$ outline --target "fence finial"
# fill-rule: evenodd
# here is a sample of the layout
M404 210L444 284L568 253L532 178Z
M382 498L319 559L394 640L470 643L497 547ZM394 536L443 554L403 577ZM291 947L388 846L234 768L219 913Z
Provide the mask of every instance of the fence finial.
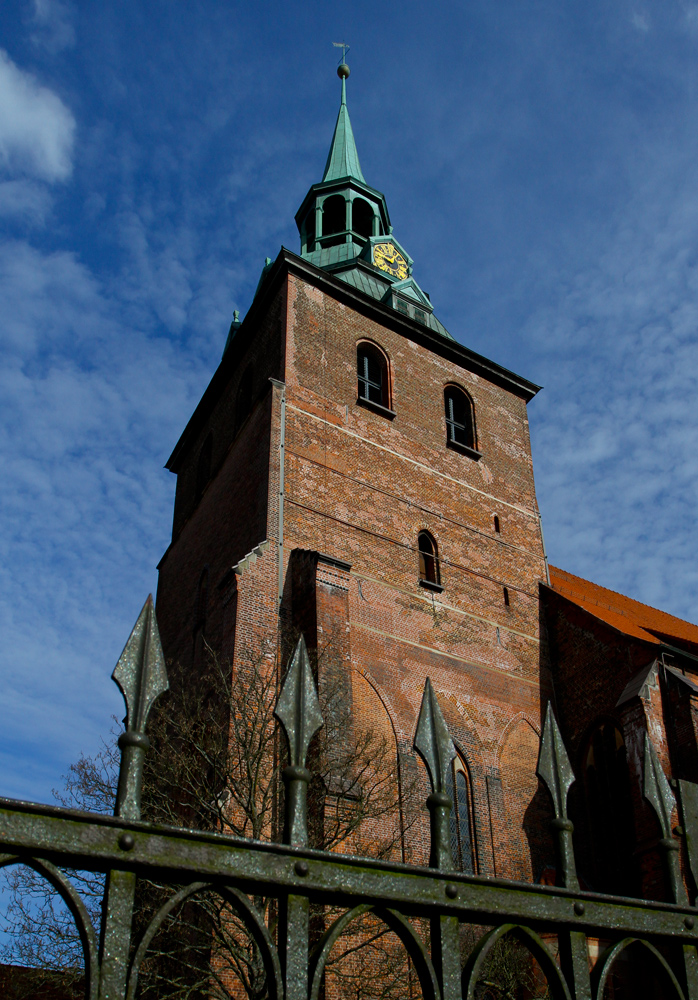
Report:
M426 801L431 814L431 843L430 866L446 870L453 870L453 860L451 850L449 821L452 799L446 791L449 767L457 754L430 680L428 677L425 684L413 745L426 764L432 785L432 791Z
M677 803L649 735L646 731L644 737L644 759L643 796L651 805L658 819L662 835L659 844L663 857L668 890L671 903L685 903L686 895L680 874L678 854L680 847L679 841L672 835L672 815Z
M149 595L113 672L112 678L122 691L126 705L126 731L120 735L118 742L121 752L121 760L115 814L125 819L134 820L140 819L140 808L143 762L144 755L150 745L144 729L154 701L169 688L169 684L151 595Z
M281 723L288 739L289 755L289 765L283 771L283 778L286 785L284 843L299 846L307 846L307 786L311 776L305 765L307 753L312 737L324 725L315 683L310 666L305 640L301 634L298 641L277 702L275 714Z
M567 799L570 787L576 781L551 704L548 701L536 773L546 786L553 802L554 818L551 825L557 834L557 845L560 880L561 884L568 888L579 888L574 856L572 837L574 827L567 814Z

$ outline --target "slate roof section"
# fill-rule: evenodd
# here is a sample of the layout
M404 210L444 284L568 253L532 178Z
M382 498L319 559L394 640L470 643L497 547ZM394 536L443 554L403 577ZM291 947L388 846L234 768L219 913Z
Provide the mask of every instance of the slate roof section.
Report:
M657 645L663 642L698 649L698 626L608 589L592 583L558 568L550 566L550 582L551 588L584 610L610 625L625 635Z
M355 260L361 252L363 247L356 243L350 242L319 249L302 255L308 260L317 267L323 268L327 268L340 262Z
M373 298L381 301L390 284L359 269L355 268L343 272L339 272L336 276Z

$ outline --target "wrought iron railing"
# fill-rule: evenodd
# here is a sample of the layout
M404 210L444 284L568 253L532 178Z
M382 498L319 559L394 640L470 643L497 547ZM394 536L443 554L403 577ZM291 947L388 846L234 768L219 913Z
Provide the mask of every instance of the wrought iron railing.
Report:
M666 996L698 1000L695 909L688 905L678 865L678 845L671 828L674 795L648 738L645 745L644 795L656 813L663 834L660 846L673 903L652 902L579 891L566 798L574 777L551 707L547 710L537 772L552 797L560 886L554 888L454 872L449 835L450 798L446 793L447 772L456 752L429 680L426 684L414 744L426 764L433 789L428 798L431 844L430 867L417 867L308 849L306 792L311 775L305 766L309 743L323 720L303 639L296 647L275 712L289 740L289 764L282 772L286 788L283 844L260 842L146 823L140 820L141 779L148 740L144 731L151 706L168 684L152 603L149 598L113 674L124 695L127 708L126 729L119 740L122 755L115 817L0 799L0 865L22 862L42 874L62 897L76 923L85 955L85 995L91 1000L124 1000L136 997L141 966L156 933L176 906L207 890L218 893L244 925L262 960L268 1000L318 1000L329 952L354 919L372 912L403 944L425 1000L475 1000L486 964L498 942L510 935L522 942L541 968L554 1000L602 1000L613 964L631 944L642 949L663 976ZM65 868L107 873L101 927L95 927L78 892L64 872ZM170 895L136 937L133 920L137 878L172 887ZM311 949L310 917L311 903L342 910ZM459 929L463 923L490 927L461 966ZM277 916L272 933L253 899L272 899ZM608 942L602 954L591 963L589 942ZM418 932L426 919L429 935Z

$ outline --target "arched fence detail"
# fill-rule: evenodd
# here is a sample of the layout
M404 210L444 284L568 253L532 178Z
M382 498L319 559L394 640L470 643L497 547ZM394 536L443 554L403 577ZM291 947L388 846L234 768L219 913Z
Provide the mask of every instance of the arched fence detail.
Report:
M269 1000L319 1000L322 976L330 951L351 922L370 912L396 934L413 964L425 1000L474 1000L476 982L494 947L508 934L518 940L538 963L555 1000L601 1000L613 964L629 946L640 945L663 972L679 1000L698 1000L698 908L689 902L679 868L677 831L671 825L677 802L649 737L645 737L642 794L657 816L662 835L658 843L670 903L607 896L580 889L566 797L575 778L550 704L547 709L536 773L551 797L558 886L552 887L456 872L451 854L448 770L457 753L432 685L427 679L413 743L429 774L430 856L428 868L309 849L307 795L311 774L306 765L309 742L323 723L315 682L302 637L287 668L275 713L288 744L288 766L281 772L285 786L282 843L242 840L220 832L203 832L142 822L140 808L143 761L149 745L145 727L151 706L168 684L151 598L147 600L113 675L126 699L126 730L119 738L121 761L115 813L112 817L0 798L0 867L19 863L31 866L55 888L74 918L85 956L85 995L88 1000L134 1000L141 964L160 927L177 906L203 892L215 893L228 903L261 954ZM105 873L105 900L99 933L64 869ZM171 887L172 895L161 905L137 943L132 932L138 879ZM311 953L311 903L344 912L326 931ZM461 969L460 925L494 927L478 943ZM590 942L612 942L590 974ZM428 946L410 921L415 918L430 922ZM250 897L269 899L270 924ZM557 958L544 941L556 939Z
M155 936L167 918L179 905L208 891L216 893L229 904L239 917L260 953L265 971L268 996L269 1000L283 1000L283 985L281 969L277 951L267 927L261 915L250 899L237 889L211 882L194 882L174 893L158 910L152 918L141 938L134 955L129 972L126 996L126 1000L135 1000L139 974L142 963Z
M83 950L86 1000L97 1000L99 988L99 961L97 937L90 915L78 891L65 874L50 861L30 856L7 855L3 854L0 858L0 869L16 864L22 864L33 869L45 879L60 896L74 919Z
M605 950L596 963L592 980L593 990L593 996L598 1000L603 1000L605 988L614 963L629 946L636 945L648 952L654 962L658 964L665 973L675 992L675 1000L685 1000L685 996L674 973L665 958L651 942L632 937L626 937Z
M547 980L553 1000L571 1000L569 989L559 968L549 950L539 936L527 927L517 924L504 924L489 932L480 940L471 953L462 974L462 992L463 1000L476 1000L476 988L485 967L495 945L510 934L523 945L538 962Z
M360 904L335 920L322 937L310 957L309 963L310 983L309 1000L318 1000L322 978L332 948L352 922L367 914L372 913L386 924L389 930L393 931L400 940L414 965L420 984L423 1000L441 1000L441 994L435 971L424 942L406 918L398 910L382 909L369 904Z

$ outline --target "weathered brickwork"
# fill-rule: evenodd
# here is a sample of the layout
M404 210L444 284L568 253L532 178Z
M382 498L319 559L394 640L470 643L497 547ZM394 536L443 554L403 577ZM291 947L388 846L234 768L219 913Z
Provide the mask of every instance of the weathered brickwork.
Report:
M172 543L161 562L157 610L167 656L196 677L207 644L237 670L259 664L278 680L299 635L304 635L322 696L332 689L353 709L352 718L380 742L397 805L390 815L372 818L341 844L342 850L384 850L409 862L428 863L427 772L412 745L424 684L430 677L455 743L468 786L469 863L480 874L548 882L556 879L549 798L535 774L543 715L551 698L577 779L569 799L580 878L587 888L666 898L658 822L642 794L645 736L649 733L665 773L694 782L698 776L698 685L691 659L676 661L664 641L681 644L690 658L698 649L698 629L556 570L548 586L534 484L526 412L531 385L386 309L283 251L265 281L170 460L178 478ZM443 390L453 384L467 392L474 405L476 455L447 447ZM389 380L388 406L376 408L357 398L357 348L368 341L384 354ZM325 800L310 788L315 834L334 812L354 808L341 800L346 777L329 775ZM418 534L427 530L438 548L439 580L427 587L419 578ZM693 892L685 842L679 857L688 889Z
M288 268L262 297L234 339L235 357L229 351L169 464L179 474L173 541L161 564L158 614L168 656L184 661L192 655L192 627L201 572L208 570L205 640L235 660L261 654L282 661L302 630L322 682L322 660L344 663L347 693L358 717L391 742L396 782L423 801L428 791L426 771L411 749L425 678L433 682L469 778L476 871L535 880L554 862L534 770L543 709L548 700L549 671L540 637L538 587L545 571L531 460L525 397L505 376L490 380L455 345L421 341L412 326L362 301L345 302L336 281L310 280ZM357 404L356 350L365 339L379 346L389 360L391 416ZM454 383L467 391L474 405L479 460L447 448L443 388ZM428 860L428 814L408 818L412 803L402 802L403 858L424 863ZM417 535L427 529L437 543L442 591L427 590L419 583ZM252 408L242 427L236 425L236 405L242 378L251 363L256 374ZM197 500L197 460L209 432L214 442L210 481ZM280 479L283 461L283 573L278 575ZM285 448L280 456L283 393ZM533 813L544 831L534 833Z
M235 609L233 567L267 537L267 524L278 498L278 426L273 419L278 410L271 378L280 376L283 369L284 318L285 305L283 292L275 297L253 330L238 332L167 466L178 473L172 543L160 562L157 608L169 658L186 663L191 655L201 576L207 569L208 583L205 632L217 649L230 656L235 632ZM209 478L197 498L197 472L202 446L210 434L212 453ZM247 405L242 411L239 406L242 376L252 372ZM276 629L276 602L273 621L265 626Z

